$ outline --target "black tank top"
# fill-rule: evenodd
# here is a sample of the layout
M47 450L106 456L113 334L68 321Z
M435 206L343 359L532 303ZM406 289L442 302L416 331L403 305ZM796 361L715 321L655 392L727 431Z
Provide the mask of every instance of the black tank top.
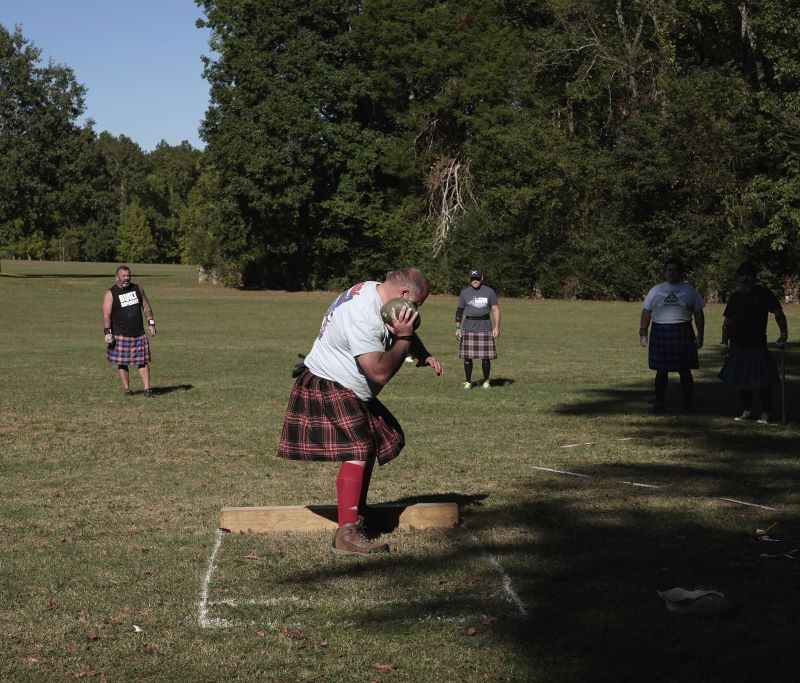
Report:
M142 296L138 286L132 283L124 289L116 284L109 289L112 295L112 311L111 315L112 331L115 336L136 337L144 335L144 329L142 311Z

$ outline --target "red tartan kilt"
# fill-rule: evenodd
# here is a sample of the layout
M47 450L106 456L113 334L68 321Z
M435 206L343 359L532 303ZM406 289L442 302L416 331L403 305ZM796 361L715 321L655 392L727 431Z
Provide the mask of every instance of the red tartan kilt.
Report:
M115 336L115 342L107 347L107 362L117 365L145 365L149 364L151 360L149 342L146 335L135 337Z
M323 461L366 460L374 454L381 465L398 456L405 444L403 431L397 420L377 398L363 401L352 391L332 381L320 378L306 369L297 379L291 390L278 449L278 456L285 459Z

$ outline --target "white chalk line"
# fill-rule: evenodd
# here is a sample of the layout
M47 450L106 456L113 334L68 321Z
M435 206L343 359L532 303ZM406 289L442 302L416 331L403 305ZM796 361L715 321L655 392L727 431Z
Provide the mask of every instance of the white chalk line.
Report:
M534 469L572 476L582 478L595 478L591 475L563 470L538 466L530 465ZM617 483L638 487L650 488L657 489L662 487L656 485L620 480L611 480Z
M591 475L584 474L572 472L569 471L532 465L534 469L549 471L555 473L584 478L592 478Z
M507 574L496 556L490 554L485 550L476 536L471 532L467 530L466 526L462 524L464 531L468 533L470 538L480 549L482 555L487 558L491 565L500 576L507 601L516 606L521 617L527 621L529 614L527 608L514 589L510 576Z
M215 541L209 559L206 572L201 585L201 594L198 609L198 623L201 628L219 627L223 625L215 622L224 622L224 620L213 619L209 619L208 614L209 601L208 600L211 580L216 568L216 561L219 550L221 546L224 532L220 529L216 529Z
M621 437L610 438L606 441L628 441L641 440L646 441L663 439L668 438L674 438L674 434L665 433L663 434L656 434L649 436ZM729 426L727 427L713 428L709 429L693 430L686 432L680 433L686 436L709 433L719 433L741 429L744 427L738 426ZM597 442L578 442L559 446L563 449L570 449L585 446L592 446L597 445Z
M308 608L316 606L322 606L338 604L350 605L355 604L362 605L366 607L380 607L400 605L424 605L441 603L442 599L435 596L417 596L409 598L401 598L385 600L372 600L360 598L347 598L328 601L318 599L302 598L295 596L286 596L284 597L268 597L239 599L233 598L225 598L207 601L208 606L232 607L249 606L266 606L273 607L285 604L290 604L297 607ZM467 594L459 595L456 602L464 600L471 601L496 598L496 594L491 593L487 594Z
M716 497L711 499L757 508L773 511L777 508L760 504L724 497ZM551 468L544 467L540 466L530 465L534 469L539 470L576 477L593 479L594 477L590 475ZM637 482L618 480L609 480L615 483L639 487L654 489L661 489L661 486Z
M715 499L718 500L729 502L746 506L769 510L773 512L777 508L754 503L748 502L730 498L721 497Z
M217 558L226 531L217 528L215 539L201 586L200 598L198 604L198 625L205 629L225 629L243 625L268 627L272 629L301 626L298 624L292 624L270 620L245 622L227 619L209 617L209 607L268 606L272 607L288 603L303 607L312 607L316 604L323 606L323 602L295 596L236 599L228 598L209 600L211 582L217 567ZM529 615L525 605L514 590L512 581L497 558L489 553L483 548L475 535L468 531L470 538L478 547L494 571L500 576L505 600L515 606L522 619L527 619ZM349 599L337 601L338 604L357 604L361 606L374 607L397 605L410 605L421 606L443 602L434 596L416 596L411 598L371 601L367 603L362 599ZM482 618L484 614L475 614L446 617L431 615L423 615L414 620L404 619L403 623L414 621L424 623L462 623L468 620ZM452 604L463 600L492 599L499 597L494 593L458 596L458 600L449 600Z

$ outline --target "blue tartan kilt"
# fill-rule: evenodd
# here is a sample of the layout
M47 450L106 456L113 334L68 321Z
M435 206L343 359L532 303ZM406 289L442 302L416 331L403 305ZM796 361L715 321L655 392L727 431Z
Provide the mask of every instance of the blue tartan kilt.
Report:
M650 369L665 372L686 370L699 368L698 355L695 336L691 322L671 324L652 324L648 347L649 351L648 356Z
M729 355L726 359L718 377L725 382L735 385L739 389L755 390L777 384L780 380L777 368L773 358L766 346L746 346L733 344Z
M134 365L141 366L149 364L151 360L149 342L146 335L135 337L115 336L115 342L107 347L107 361L112 364L119 365Z
M464 359L472 359L491 360L497 358L496 346L491 331L483 332L477 332L463 331L459 349L459 358Z

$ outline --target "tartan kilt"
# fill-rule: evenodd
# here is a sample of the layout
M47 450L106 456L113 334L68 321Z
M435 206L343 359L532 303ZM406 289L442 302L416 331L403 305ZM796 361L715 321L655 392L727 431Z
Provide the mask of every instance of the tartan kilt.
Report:
M729 355L726 359L718 376L722 381L735 385L738 389L754 390L778 384L780 379L776 365L766 346L746 346L733 344Z
M485 332L476 332L464 331L462 335L459 348L459 358L464 359L479 359L484 360L497 358L496 346L491 331Z
M149 342L147 335L143 335L135 337L115 336L115 342L107 347L106 356L109 363L117 365L135 365L140 366L149 364L151 360Z
M649 342L649 368L658 371L678 371L699 368L698 355L695 336L691 322L671 324L652 324Z
M364 402L352 391L333 381L318 377L305 369L296 380L291 391L278 447L278 457L294 460L325 461L367 460L374 455L381 466L398 456L405 444L404 433L398 421L376 397Z

